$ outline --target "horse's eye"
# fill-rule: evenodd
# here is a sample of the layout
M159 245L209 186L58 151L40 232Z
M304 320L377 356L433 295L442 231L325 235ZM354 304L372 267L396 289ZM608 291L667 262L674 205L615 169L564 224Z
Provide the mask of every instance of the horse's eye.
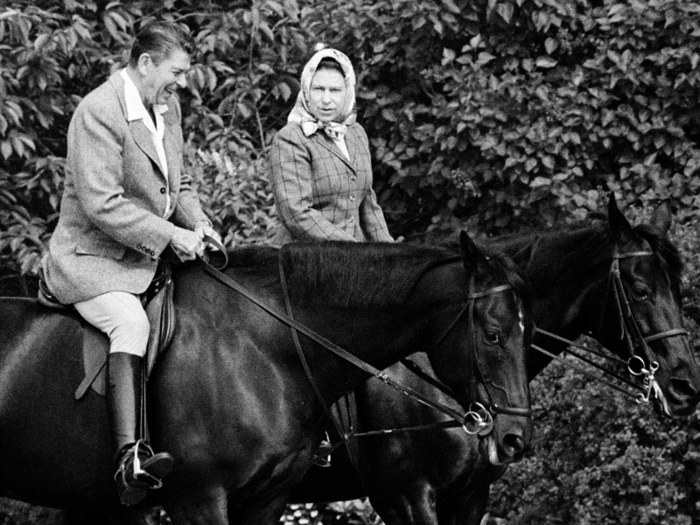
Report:
M639 287L635 287L634 290L634 294L637 299L644 301L649 299L649 292L647 289Z
M486 331L485 333L485 337L486 341L490 344L495 345L499 344L501 340L500 335L498 332L494 331Z

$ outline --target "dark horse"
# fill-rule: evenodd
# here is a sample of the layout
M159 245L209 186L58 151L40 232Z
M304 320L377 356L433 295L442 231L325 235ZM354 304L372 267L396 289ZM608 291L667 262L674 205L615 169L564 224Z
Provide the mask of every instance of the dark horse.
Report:
M233 249L225 274L277 311L284 311L287 291L295 320L379 369L415 351L426 351L437 376L454 391L465 412L475 400L488 407L501 406L491 432L480 432L488 450L505 462L520 458L531 437L528 383L525 368L525 349L532 325L522 293L526 288L511 263L495 256L487 257L462 233L460 250L391 244L333 243L289 246L282 249L255 247ZM161 490L154 492L150 503L163 504L174 524L274 524L282 516L290 491L311 464L324 428L326 414L303 367L289 326L205 271L201 261L182 265L174 271L177 324L171 346L156 364L148 381L149 419L152 442L157 450L168 450L175 458L176 466ZM80 319L71 311L52 311L29 299L0 299L0 495L40 505L95 513L119 511L113 479L113 460L104 399L92 391L77 402L73 393L83 377ZM327 404L366 381L367 374L305 336L299 336L316 388Z
M537 327L569 339L588 333L626 361L630 356L629 341L648 369L650 359L659 364L655 380L651 382L657 408L667 414L690 414L697 404L700 387L700 372L683 326L680 292L681 263L678 252L666 237L672 219L667 207L659 207L652 222L632 228L611 198L607 223L497 239L495 245L507 253L524 271L534 294L534 310ZM445 428L358 438L351 443L359 480L346 456L334 454L331 469L312 468L292 496L294 501L315 501L351 499L368 495L373 506L387 525L434 525L479 524L485 511L491 484L503 474L505 467L491 464L478 454L475 440L462 432ZM363 432L434 424L445 419L388 390L376 381L370 381L356 392L356 432ZM632 315L646 344L634 337L634 329L623 321L625 307L623 298L619 310L610 269L618 268ZM439 391L423 384L402 365L393 365L391 375L440 399L445 398ZM568 345L538 332L533 343L557 355ZM529 377L535 377L552 358L531 350L528 359Z

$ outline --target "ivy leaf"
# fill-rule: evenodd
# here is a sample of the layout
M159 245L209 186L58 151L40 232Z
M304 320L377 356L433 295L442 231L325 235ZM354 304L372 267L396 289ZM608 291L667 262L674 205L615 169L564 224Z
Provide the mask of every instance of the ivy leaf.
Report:
M455 4L453 0L441 0L441 2L447 9L449 11L454 14L460 14L461 12L460 8Z
M488 63L496 58L495 56L489 53L485 52L480 52L478 55L478 61L477 59L478 64L483 65L484 65Z
M444 47L443 51L442 66L452 63L456 57L456 53L452 50Z
M547 178L540 176L538 176L530 182L529 186L534 189L537 188L545 186L550 186L551 184L551 180Z
M1 145L0 146L0 151L5 160L10 159L8 158L12 155L13 149L11 143L7 141L3 141Z
M555 60L547 56L541 56L536 59L536 66L542 68L551 68L556 66L558 62Z
M514 11L514 6L509 3L500 3L497 7L497 11L506 23L510 24Z

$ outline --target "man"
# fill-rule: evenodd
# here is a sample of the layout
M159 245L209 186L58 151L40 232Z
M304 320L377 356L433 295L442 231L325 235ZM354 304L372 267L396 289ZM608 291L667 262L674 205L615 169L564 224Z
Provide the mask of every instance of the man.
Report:
M128 66L112 74L106 82L87 95L78 106L69 126L66 177L59 220L43 264L46 282L53 295L64 304L72 304L86 320L109 336L107 405L116 453L118 491L122 504L133 505L145 498L148 488L158 488L173 466L173 458L166 452L155 454L144 440L140 427L142 397L144 393L142 370L149 332L149 323L139 298L153 280L160 254L169 246L184 260L193 259L204 250L204 234L220 240L201 208L189 177L182 173L183 138L179 103L174 93L186 84L186 76L194 48L194 41L179 25L156 21L141 30L133 43Z

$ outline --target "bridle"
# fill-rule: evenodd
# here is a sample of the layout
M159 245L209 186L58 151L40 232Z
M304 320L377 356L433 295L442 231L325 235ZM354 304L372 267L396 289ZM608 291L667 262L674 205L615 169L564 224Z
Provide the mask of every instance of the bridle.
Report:
M647 403L656 383L655 374L659 367L658 361L653 360L649 343L671 337L689 337L689 332L681 327L645 336L642 332L631 306L626 290L621 278L620 260L636 257L652 256L653 252L645 250L619 253L616 246L613 252L604 305L599 324L599 334L602 330L608 308L608 298L612 289L619 324L620 336L626 343L628 357L627 361L592 351L585 347L577 345L574 342L538 328L537 332L566 343L571 347L577 347L603 358L625 364L629 373L633 376L642 378L642 385L628 380L588 359L568 349L572 355L592 365L607 374L635 389L640 390L636 395L614 384L595 376L599 380L628 395L634 395L638 403ZM588 372L533 344L532 348L588 374Z
M487 435L493 427L493 415L500 414L531 418L532 414L531 408L501 406L493 402L488 383L480 367L476 342L476 332L474 324L474 312L476 300L500 292L512 289L512 285L506 284L494 287L481 292L474 292L474 275L470 280L470 289L468 305L469 314L468 321L468 328L470 342L468 355L470 360L469 369L473 370L469 384L471 399L477 399L478 393L478 377L480 377L490 402L486 406L474 400L466 417L470 418L470 422L463 425L465 431L469 434Z

